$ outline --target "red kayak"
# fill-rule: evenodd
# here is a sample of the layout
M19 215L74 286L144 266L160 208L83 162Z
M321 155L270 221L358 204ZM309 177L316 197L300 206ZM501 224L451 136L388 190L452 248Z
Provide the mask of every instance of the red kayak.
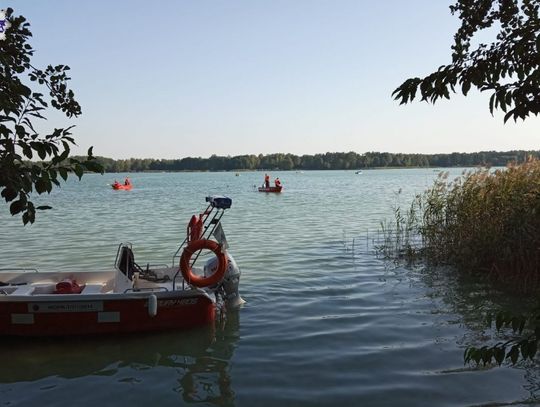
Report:
M112 186L113 190L131 190L132 188L132 184L126 184L128 185L117 183L112 184Z
M275 193L279 193L282 191L283 187L281 186L275 186L273 187L259 187L258 190L260 192Z

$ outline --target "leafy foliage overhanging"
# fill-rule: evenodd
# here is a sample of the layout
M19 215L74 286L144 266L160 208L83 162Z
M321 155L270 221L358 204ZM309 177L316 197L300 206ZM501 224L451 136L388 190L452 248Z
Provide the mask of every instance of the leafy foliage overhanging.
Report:
M408 79L393 92L393 96L403 104L413 101L419 91L421 100L433 103L442 98L450 99L450 92L456 93L460 91L466 96L472 87L482 91L490 92L489 109L492 115L497 108L505 112L504 122L510 119L524 119L530 115L538 115L540 110L540 36L539 0L458 0L449 10L460 18L461 25L454 37L455 41L452 47L452 64L443 65L436 71L423 78L416 77ZM492 44L481 43L474 47L476 35L483 30L499 30Z
M69 66L64 65L50 66L43 70L35 68L30 61L34 51L28 40L32 35L29 29L29 24L23 16L13 16L13 9L7 9L6 16L11 25L6 31L6 39L0 41L0 195L9 204L11 215L22 214L22 220L24 224L35 222L36 210L50 209L49 205L35 207L29 196L33 192L39 194L51 192L53 185L60 186L60 178L65 181L70 173L75 173L79 180L85 171L101 172L103 168L93 159L91 147L88 151L88 156L84 161L70 158L70 146L75 144L70 131L73 126L56 129L43 137L37 133L32 123L33 119L45 119L43 114L48 105L43 94L35 91L22 82L24 77L45 87L50 97L50 104L70 118L81 115L81 107L75 99L73 91L67 88ZM45 161L41 163L31 162L35 157Z

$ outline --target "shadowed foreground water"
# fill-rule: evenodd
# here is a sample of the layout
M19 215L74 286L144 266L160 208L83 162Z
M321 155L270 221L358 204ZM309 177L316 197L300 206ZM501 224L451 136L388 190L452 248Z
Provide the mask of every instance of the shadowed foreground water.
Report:
M81 182L70 182L41 201L52 204L53 210L39 214L35 225L23 228L20 219L7 216L5 206L0 216L1 267L30 267L42 270L90 270L111 268L118 243L132 241L137 263L170 263L190 216L203 208L205 195L219 193L233 197L233 207L222 220L232 254L242 270L241 292L247 304L214 326L185 332L99 338L38 340L1 339L0 398L2 405L23 406L121 406L146 405L175 406L192 404L226 406L301 406L305 405L430 406L500 405L531 402L539 393L538 366L534 364L497 368L479 368L462 365L464 347L487 336L477 310L505 297L475 283L459 281L444 271L425 272L392 267L374 255L370 238L381 220L391 217L393 204L405 204L429 185L437 174L431 170L376 170L356 175L353 171L272 173L283 181L285 189L281 195L253 192L263 179L262 173L131 174L133 191L111 191L112 176L86 175Z

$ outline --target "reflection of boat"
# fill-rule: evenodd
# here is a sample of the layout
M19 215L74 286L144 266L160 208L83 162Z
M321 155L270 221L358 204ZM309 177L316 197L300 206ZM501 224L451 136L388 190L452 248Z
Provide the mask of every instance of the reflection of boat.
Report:
M275 193L279 193L282 191L283 187L281 186L271 186L269 187L258 187L258 191L261 192Z
M238 292L240 272L233 259L226 251L227 245L220 221L226 209L230 207L232 202L228 197L207 197L208 206L202 214L193 216L188 226L188 235L175 253L172 266L147 266L143 269L135 263L131 244L121 244L118 249L114 270L101 272L36 272L16 270L0 270L0 335L35 336L78 335L150 331L185 328L206 324L214 320L224 304L236 307L242 302ZM215 253L202 268L193 267L202 251ZM210 240L212 234L218 241Z
M123 184L116 182L111 185L113 190L131 190L133 186L132 185L131 183L127 184Z
M204 402L210 405L235 405L229 364L238 340L239 310L228 310L224 321L199 328L180 332L167 332L126 336L104 336L87 338L3 338L0 357L4 362L0 374L0 380L4 385L14 383L20 391L25 385L34 386L41 380L54 383L60 393L63 385L73 386L69 379L90 380L97 377L123 377L137 375L138 381L169 380L172 386L165 386L160 390L170 394L159 393L163 400L176 399L182 405L195 402ZM19 404L22 396L27 405L43 405L42 392L29 392L23 396L21 391L4 393L3 400L4 404ZM115 380L109 380L110 385L102 383L97 397L103 397L119 383ZM136 398L137 392L148 392L138 385L131 396Z

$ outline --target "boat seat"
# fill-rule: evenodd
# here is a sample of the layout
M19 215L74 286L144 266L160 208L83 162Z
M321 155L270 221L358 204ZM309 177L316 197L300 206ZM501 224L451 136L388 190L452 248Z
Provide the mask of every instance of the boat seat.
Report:
M104 285L105 284L86 284L83 289L81 293L82 294L93 294L102 293L102 292Z
M116 267L131 280L133 279L133 275L136 271L142 273L143 271L139 265L134 261L134 256L133 252L130 247L126 246L122 246Z
M10 295L31 295L35 288L35 286L29 284L25 284L25 285L18 286L15 290L10 293Z

